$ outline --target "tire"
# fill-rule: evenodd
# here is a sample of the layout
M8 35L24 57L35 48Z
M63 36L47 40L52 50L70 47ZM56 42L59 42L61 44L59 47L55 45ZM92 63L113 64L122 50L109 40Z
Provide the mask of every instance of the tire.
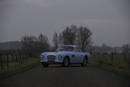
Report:
M63 62L63 66L66 67L70 66L69 65L69 58L64 58Z
M46 63L42 63L43 67L48 67L48 64Z
M82 64L80 64L84 67L88 65L88 61L87 58L84 58Z

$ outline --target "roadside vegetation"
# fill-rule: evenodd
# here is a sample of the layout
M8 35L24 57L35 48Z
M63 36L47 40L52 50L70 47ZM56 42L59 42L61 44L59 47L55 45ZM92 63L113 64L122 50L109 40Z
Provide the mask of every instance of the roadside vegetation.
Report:
M20 42L18 43L21 43L21 46L18 47L13 45L12 49L8 49L7 51L7 46L6 48L5 46L6 50L3 49L2 51L0 48L0 79L5 78L12 75L22 72L23 72L32 68L38 65L39 63L40 65L40 55L42 52L49 51L50 46L48 42L48 38L45 35L41 34L37 37L33 36L24 36L22 37ZM22 48L19 48L20 47Z
M108 54L106 53L102 54L96 53L98 54L93 54L91 60L91 64L93 64L99 67L104 69L105 70L110 71L123 76L128 77L130 78L130 54L126 54L120 53L121 54L115 53Z
M47 36L42 33L38 36L29 35L23 36L19 42L21 44L17 44L16 47L13 42L13 46L9 49L10 45L9 47L10 43L9 45L7 42L8 46L4 46L4 45L0 47L0 79L1 78L12 75L11 74L11 73L15 73L23 71L31 68L38 64L39 64L39 57L42 52L51 51L55 51L59 45L76 45L84 52L89 52L92 54L91 63L92 64L99 66L104 69L107 70L129 77L130 77L130 49L129 45L123 45L121 48L123 49L121 53L111 52L108 53L103 50L99 50L95 52L95 47L93 46L92 37L93 32L91 32L91 30L84 26L80 26L72 25L71 26L67 26L63 31L58 33L56 32L55 31L52 40L53 46L50 45L49 41ZM3 49L2 51L1 49L2 47ZM7 50L4 50L5 49Z
M0 79L3 79L16 74L19 73L23 72L32 68L38 65L39 63L39 58L37 57L28 57L30 56L26 54L22 54L17 52L15 53L11 54L13 53L1 53L0 56Z

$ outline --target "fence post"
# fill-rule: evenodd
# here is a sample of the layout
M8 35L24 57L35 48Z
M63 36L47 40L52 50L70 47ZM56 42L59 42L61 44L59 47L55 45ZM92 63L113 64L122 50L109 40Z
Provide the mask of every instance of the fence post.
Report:
M113 59L114 61L113 53L112 51L110 59L112 59L110 61L112 66L113 64Z
M2 54L0 52L0 64L1 72L3 69L3 65Z
M7 63L6 61L7 65L7 71L9 67L9 54L7 52L6 57Z
M20 61L20 64L22 64L22 57L21 53L19 53L20 59L19 57Z

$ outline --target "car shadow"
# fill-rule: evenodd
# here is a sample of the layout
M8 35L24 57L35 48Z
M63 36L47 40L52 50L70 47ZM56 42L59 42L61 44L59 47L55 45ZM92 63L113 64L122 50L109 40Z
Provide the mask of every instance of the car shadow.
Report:
M84 68L86 67L82 67L81 64L72 64L67 67L61 66L63 65L60 65L56 64L58 65L53 64L51 65L47 66L49 67L45 67L41 66L44 68Z

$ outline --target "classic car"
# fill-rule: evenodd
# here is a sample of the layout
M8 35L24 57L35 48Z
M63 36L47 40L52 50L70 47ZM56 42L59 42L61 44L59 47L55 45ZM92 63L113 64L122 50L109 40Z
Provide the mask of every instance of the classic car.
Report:
M77 46L73 45L64 45L62 46L55 51L57 52L43 52L40 57L41 57L41 60L40 61L44 67L46 67L50 64L58 64L56 63L61 64L66 67L70 65L68 64L72 64L77 63L82 65L83 66L87 66L88 62L90 59L90 54L87 52L81 52L81 51Z

